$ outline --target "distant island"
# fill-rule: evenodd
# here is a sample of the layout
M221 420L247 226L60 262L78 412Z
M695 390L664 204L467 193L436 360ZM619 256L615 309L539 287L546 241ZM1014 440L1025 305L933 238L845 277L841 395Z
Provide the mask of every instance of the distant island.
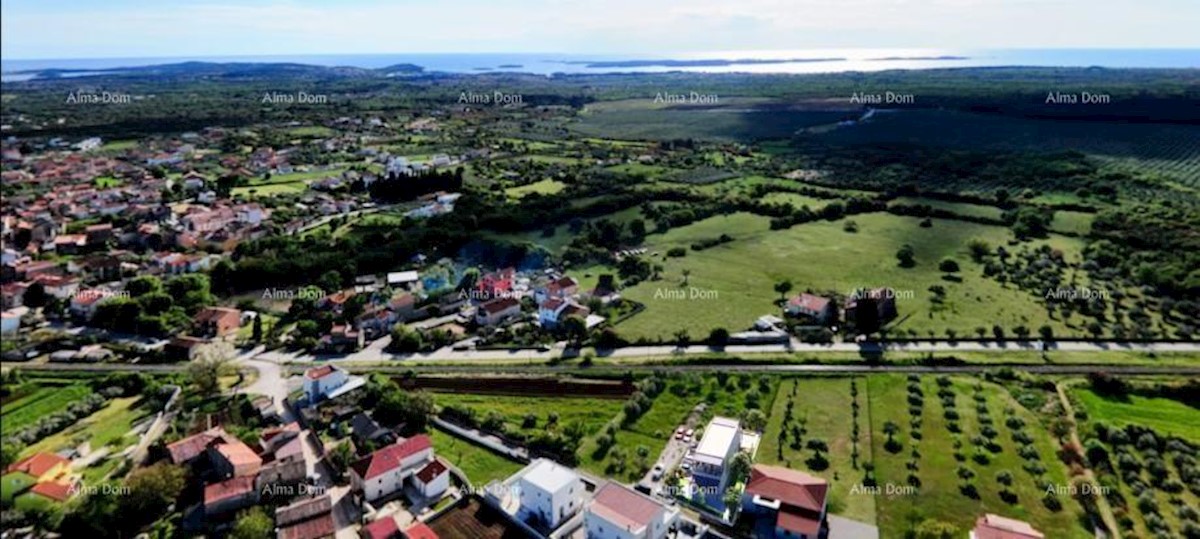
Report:
M944 55L942 56L913 56L909 57L903 56L899 56L875 58L868 59L868 61L931 61L954 60L967 60L971 57L959 56Z
M503 69L519 69L524 67L523 64L502 64L498 66L498 68Z
M683 67L714 67L738 65L749 65L799 63L829 62L846 61L843 56L834 58L780 59L708 59L686 60L661 59L657 60L629 60L607 61L568 61L563 63L575 65L583 65L589 68Z

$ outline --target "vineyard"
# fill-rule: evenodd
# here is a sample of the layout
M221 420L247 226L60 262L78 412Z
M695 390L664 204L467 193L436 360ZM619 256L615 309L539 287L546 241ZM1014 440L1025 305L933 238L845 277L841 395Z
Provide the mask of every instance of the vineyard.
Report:
M950 111L914 110L878 114L868 123L839 129L817 136L817 140L835 144L863 144L896 143L982 150L1054 152L1075 150L1101 159L1112 171L1157 173L1187 186L1200 187L1200 126L1149 124L1127 124L1089 121L1067 122L984 115Z

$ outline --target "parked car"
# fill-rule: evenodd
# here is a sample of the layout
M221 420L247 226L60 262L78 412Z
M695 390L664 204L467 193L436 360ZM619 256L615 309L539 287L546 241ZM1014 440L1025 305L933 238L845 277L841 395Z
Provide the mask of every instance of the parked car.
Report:
M660 464L656 464L652 470L652 479L656 481L660 480L665 472L664 467Z

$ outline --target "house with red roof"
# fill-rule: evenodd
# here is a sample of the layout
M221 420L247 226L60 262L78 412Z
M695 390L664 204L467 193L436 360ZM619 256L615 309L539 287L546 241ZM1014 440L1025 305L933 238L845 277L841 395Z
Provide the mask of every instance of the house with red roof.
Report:
M363 526L360 530L359 534L362 539L397 539L401 537L400 530L397 522L393 516L388 515ZM425 525L421 522L420 525Z
M224 477L237 477L254 476L260 471L263 462L261 457L246 444L235 438L231 438L228 442L216 444L209 449L214 468Z
M481 326L490 326L498 324L505 320L520 314L521 310L521 306L520 301L512 297L501 297L479 305L476 316L476 323Z
M329 494L316 497L304 499L275 510L275 523L277 527L276 539L321 539L334 537L336 533L335 523L332 514L332 501Z
M969 534L970 539L1044 539L1044 534L1032 527L1029 523L993 514L984 514L978 518L975 528Z
M836 309L834 303L829 298L807 293L802 293L790 299L787 304L785 311L789 316L808 318L821 325L831 324L836 319Z
M194 331L196 336L223 338L236 332L241 325L241 312L237 309L221 307L206 307L196 314L193 319Z
M429 436L421 434L381 448L366 456L351 465L350 470L352 484L356 491L361 492L367 501L371 502L390 496L403 490L406 482L415 481L413 477L434 461L434 452Z
M205 514L211 516L231 513L257 503L257 491L255 487L255 478L251 476L240 476L204 486L203 501Z
M31 493L39 495L57 502L64 502L71 498L75 491L73 481L63 482L50 482L40 482L34 485L30 490Z
M821 478L787 468L757 464L752 467L750 476L742 496L742 514L755 519L754 536L760 538L793 538L806 539L825 538L829 532L826 519L828 482Z
M174 442L167 444L166 449L173 464L183 464L192 462L197 458L206 454L208 448L216 443L222 443L229 437L220 426L186 437Z
M307 369L304 375L303 388L307 402L311 405L326 400L332 399L365 385L366 379L359 376L351 376L343 369L334 365L326 364Z
M585 513L585 525L588 539L612 538L623 539L662 539L674 527L679 516L678 510L615 482L609 482L596 491Z
M401 536L405 539L439 539L439 535L431 528L426 524L422 522L417 522L417 523L404 530Z
M70 473L70 460L52 453L39 452L14 463L6 468L6 474L21 473L33 478L35 482L30 492L58 502L66 501L75 493L74 487L78 477Z
M414 474L413 479L413 485L426 499L438 499L448 490L450 481L449 472L447 466L435 458Z

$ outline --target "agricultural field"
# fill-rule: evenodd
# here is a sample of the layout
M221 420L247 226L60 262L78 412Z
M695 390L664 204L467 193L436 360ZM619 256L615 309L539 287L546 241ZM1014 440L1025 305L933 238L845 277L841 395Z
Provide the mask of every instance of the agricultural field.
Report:
M560 181L549 179L544 179L536 182L506 189L506 193L509 198L515 199L519 199L531 193L546 194L554 194L563 190L567 186Z
M91 393L91 389L81 384L41 384L30 382L21 386L16 391L23 396L4 402L3 412L0 418L6 430L12 432L36 423L39 419L64 409L70 404Z
M1200 411L1181 402L1161 397L1144 397L1133 392L1120 397L1099 395L1089 388L1071 388L1071 397L1078 402L1076 413L1085 417L1078 427L1089 465L1097 475L1102 493L1110 505L1125 536L1140 537L1194 537L1200 533L1200 517L1196 510L1200 505L1200 493L1197 489L1195 462L1199 439Z
M1158 397L1146 397L1135 394L1127 395L1121 398L1101 396L1090 389L1081 388L1072 391L1092 421L1107 424L1111 426L1139 425L1147 427L1165 435L1179 437L1194 443L1200 443L1200 410L1176 400Z
M900 197L892 200L891 205L915 206L928 206L935 209L950 211L958 215L1000 220L1004 210L993 206L956 202L943 201L935 199L915 197Z
M561 427L577 422L581 423L589 433L598 431L619 413L624 401L620 399L602 399L583 396L579 397L526 397L437 392L433 394L435 402L438 406L451 406L474 409L481 420L486 414L493 411L504 416L507 431L534 431L544 429L549 421L549 413L558 415L557 425ZM532 414L536 419L536 426L531 428L524 428L523 424L526 416Z
M728 142L789 137L802 128L833 123L845 118L845 111L801 110L772 106L759 100L742 102L731 99L723 100L720 106L665 106L655 103L651 95L649 98L597 103L589 106L570 127L575 133L590 137L644 140L697 139Z
M1066 470L1056 459L1057 443L1039 422L1034 413L1020 405L1004 388L972 377L938 378L927 376L878 375L869 377L867 383L871 424L872 453L876 479L881 488L892 488L897 495L876 498L878 523L883 538L903 537L926 518L952 524L965 534L979 514L989 511L1029 522L1049 537L1082 539L1093 536L1081 524L1083 509L1071 497L1054 495L1054 502L1047 499L1046 486L1069 486Z
M1115 170L1156 172L1189 187L1200 187L1200 128L1188 125L1079 122L1028 119L942 110L904 110L878 114L866 123L830 131L813 137L823 142L838 144L892 144L897 143L983 150L1051 152L1062 151L1079 151L1096 157Z
M511 461L486 449L439 430L434 429L429 432L430 436L439 456L445 458L461 470L475 486L483 486L493 480L501 480L517 472L522 467L519 463Z
M982 276L982 266L970 260L966 244L976 238L995 246L1004 245L1013 237L1006 227L933 219L931 227L920 227L920 219L880 213L856 215L836 222L820 221L772 231L767 217L741 213L715 217L647 237L645 245L663 267L662 280L648 280L621 292L624 298L646 304L647 310L615 326L626 339L669 340L678 330L686 330L692 338L702 338L719 326L733 331L748 327L761 315L779 313L773 284L790 279L796 292L807 290L847 294L859 287L890 286L897 290L900 318L892 324L893 331L942 336L949 330L966 337L978 327L1051 325L1056 335L1085 334L1081 327L1070 328L1060 319L1050 319L1034 295ZM687 248L697 240L713 238L727 233L734 241L676 258L661 256L672 247ZM1047 240L1037 240L1062 251L1068 260L1080 260L1081 240L1052 234ZM938 262L949 257L959 262L961 283L944 279ZM905 244L914 247L916 266L901 269L894 255ZM945 298L935 303L930 287L937 285L945 289ZM846 219L857 223L857 234L844 230ZM663 294L669 290L684 290L684 300Z
M771 464L802 470L822 477L830 483L829 512L871 524L877 521L875 495L852 493L852 487L861 485L865 472L863 465L871 460L871 419L869 415L866 377L850 378L785 378L780 383L756 457L756 462ZM823 470L815 449L806 448L805 444L815 440L823 441L828 449L820 452L825 462ZM853 439L856 424L859 435L857 442ZM854 413L854 402L858 403L858 417ZM792 420L787 420L790 406Z
M117 452L137 440L130 432L135 423L148 417L149 413L138 407L138 396L110 399L101 409L59 432L45 438L29 446L22 453L23 457L40 451L53 452L66 448L73 447L85 442L95 451L111 445L113 451Z

